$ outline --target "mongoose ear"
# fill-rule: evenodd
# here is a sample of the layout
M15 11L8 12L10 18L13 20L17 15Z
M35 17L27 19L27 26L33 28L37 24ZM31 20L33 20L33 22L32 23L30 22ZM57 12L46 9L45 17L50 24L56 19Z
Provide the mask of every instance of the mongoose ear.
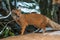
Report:
M15 10L18 12L20 12L20 10Z
M13 9L12 12L15 13L19 11L17 9Z
M21 10L19 9L14 9L13 8L12 13L19 14L21 13Z
M13 10L12 9L12 13L15 13L17 11Z

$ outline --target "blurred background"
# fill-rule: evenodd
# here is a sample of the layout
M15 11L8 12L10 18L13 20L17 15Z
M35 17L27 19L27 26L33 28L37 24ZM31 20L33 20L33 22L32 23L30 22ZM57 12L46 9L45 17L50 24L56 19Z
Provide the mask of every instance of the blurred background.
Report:
M2 38L12 36L19 35L19 30L21 30L21 27L14 21L12 21L13 19L10 13L9 12L13 9L21 9L21 11L24 15L25 14L33 12L36 12L38 14L42 14L48 17L54 21L60 24L60 20L59 22L60 18L60 0L0 0L0 38ZM38 29L36 28L32 25L29 25L26 29L25 34L30 33ZM30 26L30 27L29 28L29 26ZM50 28L49 27L49 29L50 29Z

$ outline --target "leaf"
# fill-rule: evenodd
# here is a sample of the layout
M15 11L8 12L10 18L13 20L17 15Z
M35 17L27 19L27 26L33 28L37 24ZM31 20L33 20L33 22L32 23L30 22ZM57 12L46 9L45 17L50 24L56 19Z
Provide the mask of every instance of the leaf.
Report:
M15 34L13 32L9 31L9 35L11 36L15 36Z
M4 37L7 37L9 32L9 31L8 27L7 27L4 32Z

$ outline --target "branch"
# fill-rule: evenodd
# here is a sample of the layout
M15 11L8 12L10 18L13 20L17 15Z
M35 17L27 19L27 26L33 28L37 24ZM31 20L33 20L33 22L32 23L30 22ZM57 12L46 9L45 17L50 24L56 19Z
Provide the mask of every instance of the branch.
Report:
M11 21L9 21L1 31L0 34L1 35L6 27L7 27L7 25L13 21L15 21L13 20Z
M6 2L7 2L10 13L6 16L2 17L0 17L0 19L8 18L11 14L11 12L12 14L11 9L9 1L10 0L6 0Z
M7 16L1 17L0 18L0 19L4 19L7 18L11 15L11 11Z

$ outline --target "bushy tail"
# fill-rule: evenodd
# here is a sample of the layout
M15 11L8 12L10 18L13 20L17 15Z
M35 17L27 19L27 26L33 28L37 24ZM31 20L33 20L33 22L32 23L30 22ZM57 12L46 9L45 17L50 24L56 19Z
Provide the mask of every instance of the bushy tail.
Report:
M60 25L57 23L53 21L47 17L46 17L49 25L55 30L60 30Z

